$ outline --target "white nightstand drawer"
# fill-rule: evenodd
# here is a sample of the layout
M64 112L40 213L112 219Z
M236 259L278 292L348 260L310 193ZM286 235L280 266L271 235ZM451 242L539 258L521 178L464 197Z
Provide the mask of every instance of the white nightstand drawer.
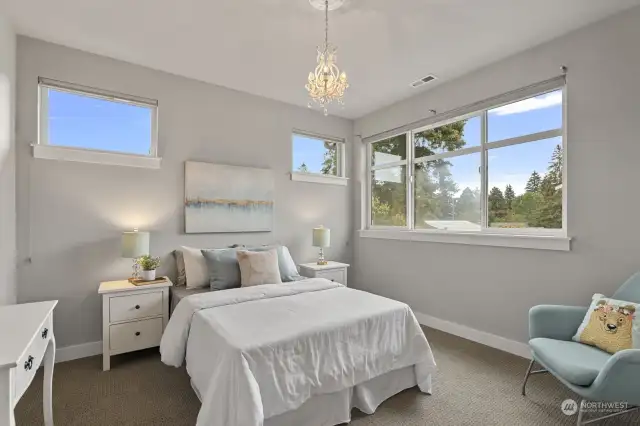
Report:
M163 318L152 318L154 319L143 320L120 324L110 326L109 332L110 336L110 349L112 354L122 353L158 346L160 342L163 330Z
M163 314L163 292L151 292L149 293L135 294L111 297L109 298L110 320L111 323L116 322L150 317L153 316L159 316Z
M344 275L344 271L345 270L342 269L338 270L332 270L320 271L316 272L316 277L328 279L328 280L343 284L345 283Z
M18 363L15 369L15 399L16 403L30 384L35 374L42 362L47 346L52 334L52 318L50 313L39 331L34 337L31 343Z

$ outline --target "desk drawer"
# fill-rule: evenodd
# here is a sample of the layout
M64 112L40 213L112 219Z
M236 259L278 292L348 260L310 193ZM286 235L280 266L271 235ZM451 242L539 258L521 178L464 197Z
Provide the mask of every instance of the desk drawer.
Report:
M163 295L161 291L154 292L110 297L109 302L110 321L111 323L162 315L162 310L163 306L162 299Z
M48 344L53 334L53 327L51 313L45 321L41 329L37 332L29 346L15 368L15 395L14 402L17 402L31 383L36 372L42 363L46 350Z
M109 326L110 340L110 348L111 354L115 354L133 351L152 347L159 346L163 330L163 318L152 318L154 319L143 320L113 325Z

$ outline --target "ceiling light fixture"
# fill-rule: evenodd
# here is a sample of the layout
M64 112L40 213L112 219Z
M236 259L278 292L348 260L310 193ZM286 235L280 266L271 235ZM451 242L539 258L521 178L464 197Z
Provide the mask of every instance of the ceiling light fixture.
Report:
M345 72L341 72L336 64L337 58L336 54L337 48L328 42L328 13L330 9L330 0L310 0L311 5L319 10L322 5L325 12L325 40L323 46L318 46L317 65L314 71L309 73L308 82L305 86L310 96L309 107L312 108L312 101L316 103L322 108L325 115L328 115L327 105L333 101L337 101L340 105L344 105L343 98L345 91L349 86ZM331 0L331 10L335 10L343 4L344 0Z

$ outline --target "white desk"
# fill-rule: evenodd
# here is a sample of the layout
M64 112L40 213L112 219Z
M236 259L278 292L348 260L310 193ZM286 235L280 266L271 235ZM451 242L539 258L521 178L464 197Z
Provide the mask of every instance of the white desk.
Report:
M53 426L52 403L52 383L55 355L55 342L53 330L52 313L58 301L49 301L5 306L0 307L0 426L15 426L14 410L15 406L31 383L38 368L44 365L44 376L43 399L44 421L46 426Z

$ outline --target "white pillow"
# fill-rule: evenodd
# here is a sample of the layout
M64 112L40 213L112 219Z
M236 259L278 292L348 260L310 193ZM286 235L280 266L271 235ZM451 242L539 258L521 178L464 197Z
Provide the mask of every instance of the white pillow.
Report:
M183 255L186 280L186 288L190 289L206 287L210 286L210 280L206 261L200 249L190 247L182 246L180 249Z
M267 251L255 252L240 250L236 253L241 273L241 287L246 287L265 284L274 284L282 282L279 269L277 249L272 249Z

